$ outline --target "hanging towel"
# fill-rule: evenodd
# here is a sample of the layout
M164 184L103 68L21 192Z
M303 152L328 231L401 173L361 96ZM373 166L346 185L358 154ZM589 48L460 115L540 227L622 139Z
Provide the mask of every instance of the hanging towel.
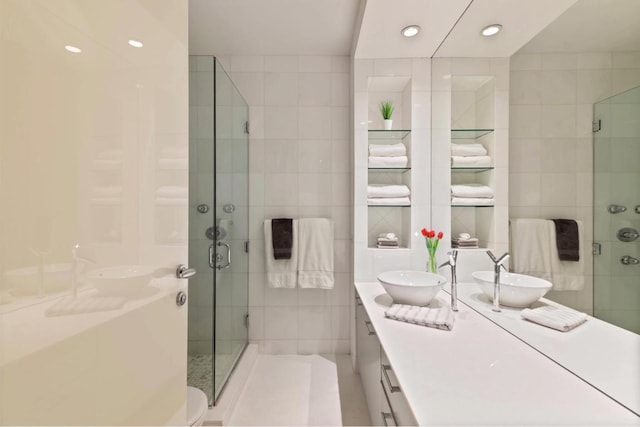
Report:
M531 218L515 218L510 220L511 242L511 268L516 273L526 274L552 281L551 273L552 271L551 256L549 248L552 238L548 220Z
M391 197L387 197L385 198L367 198L367 202L369 206L410 206L410 197L399 197L395 198Z
M493 189L488 186L480 184L459 184L451 186L451 193L453 197L462 198L494 198L494 193Z
M271 220L273 253L276 260L283 259L290 259L292 250L293 240L293 220L290 218L277 218Z
M309 288L332 289L334 285L334 226L331 220L323 218L304 218L298 220L299 224L297 237L298 247L298 285L302 288Z
M383 157L406 156L406 148L404 144L400 142L395 144L369 144L369 152L370 156Z
M549 249L551 261L551 281L553 285L552 290L559 291L572 291L583 290L585 283L585 267L584 244L583 238L584 234L582 221L576 221L578 230L579 248L578 261L562 261L559 255L558 248L555 242L555 225L553 221L547 220L550 236Z
M483 156L487 155L487 151L482 144L477 143L469 144L464 144L453 143L451 146L451 152L452 156Z
M297 282L298 250L297 239L292 239L291 259L274 259L272 236L272 230L271 219L264 220L265 250L265 262L267 274L267 283L270 288L295 288ZM293 220L292 225L292 230L293 236L298 236L298 220Z
M587 318L586 314L571 309L552 306L545 306L532 309L525 308L521 313L522 318L541 325L561 331L566 332L586 322Z
M579 239L578 226L576 220L566 219L553 219L555 227L556 239L555 239L560 261L580 261L579 252Z
M382 157L384 156L370 156L368 168L403 168L408 166L408 157L406 156Z
M472 168L473 167L491 167L491 157L487 156L452 156L452 164L451 166L455 168L466 167Z
M368 186L368 198L383 198L387 197L392 198L403 197L407 197L411 194L408 186L404 185L390 185L372 184Z
M399 304L393 304L390 308L385 311L385 317L392 319L414 324L431 327L444 330L452 330L454 323L454 314L449 306L444 306L437 308L423 307Z
M483 198L461 197L453 197L451 202L452 206L494 206L494 198Z

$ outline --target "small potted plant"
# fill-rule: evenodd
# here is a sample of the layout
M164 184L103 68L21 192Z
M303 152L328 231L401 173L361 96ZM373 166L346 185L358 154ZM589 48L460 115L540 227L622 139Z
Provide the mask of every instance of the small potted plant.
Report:
M383 118L384 130L392 130L392 122L391 117L394 110L393 102L386 100L388 101L381 101L379 107Z

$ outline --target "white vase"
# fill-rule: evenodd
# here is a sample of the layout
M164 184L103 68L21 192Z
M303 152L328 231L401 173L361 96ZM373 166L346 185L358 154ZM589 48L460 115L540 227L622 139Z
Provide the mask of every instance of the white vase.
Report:
M392 128L392 119L384 119L383 122L384 130L391 130Z

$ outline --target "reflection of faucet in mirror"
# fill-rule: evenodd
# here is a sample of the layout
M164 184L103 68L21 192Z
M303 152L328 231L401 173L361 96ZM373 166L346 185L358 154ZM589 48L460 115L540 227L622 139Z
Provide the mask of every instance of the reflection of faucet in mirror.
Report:
M447 253L448 257L449 257L448 261L442 264L438 267L439 269L445 266L449 265L451 268L451 307L453 311L458 311L457 302L457 280L456 267L458 251L453 249Z
M506 270L506 266L505 268L503 264L509 257L511 255L507 252L498 258L495 257L493 253L489 250L487 250L487 253L491 259L494 264L494 287L493 304L492 311L497 312L501 311L499 302L500 296L500 277L501 267Z

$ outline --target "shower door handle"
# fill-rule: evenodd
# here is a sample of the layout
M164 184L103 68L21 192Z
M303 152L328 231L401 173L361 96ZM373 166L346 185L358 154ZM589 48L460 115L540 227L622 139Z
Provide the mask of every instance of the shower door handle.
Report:
M230 266L231 262L231 249L229 244L224 242L218 241L216 246L224 246L226 249L227 253L226 260L227 260L225 264L223 265L216 265L215 269L221 270Z
M208 259L209 267L213 269L214 267L215 269L215 258L214 260L215 252L215 248L214 244L211 244L209 247L209 255Z

